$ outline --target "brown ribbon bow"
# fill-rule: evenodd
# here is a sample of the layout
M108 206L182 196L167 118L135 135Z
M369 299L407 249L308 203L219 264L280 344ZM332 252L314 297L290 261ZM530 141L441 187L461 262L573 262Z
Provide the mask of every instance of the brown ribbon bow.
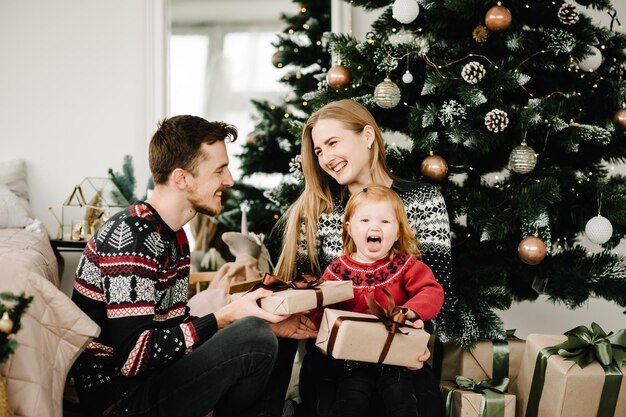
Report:
M371 296L367 297L366 301L371 313L380 319L385 326L389 334L393 337L395 333L407 334L399 330L399 327L405 326L407 312L406 308L397 307L393 298L387 290L382 290L387 297L388 302L386 310Z
M388 305L386 309L381 306L373 297L367 297L366 301L370 311L377 318L339 316L336 320L331 329L327 346L327 353L331 356L339 329L343 321L374 322L382 322L387 330L388 334L377 363L382 364L387 355L394 337L396 333L407 334L398 329L405 325L407 310L406 308L400 308L396 306L392 296L384 288L383 291L387 297L388 301Z
M299 290L306 289L315 289L317 307L321 307L323 304L323 293L321 289L317 288L322 282L319 277L311 274L302 274L301 276L290 281L284 281L275 275L266 272L262 281L254 285L248 292L251 292L259 288L264 288L274 292L278 292L290 289L295 289Z

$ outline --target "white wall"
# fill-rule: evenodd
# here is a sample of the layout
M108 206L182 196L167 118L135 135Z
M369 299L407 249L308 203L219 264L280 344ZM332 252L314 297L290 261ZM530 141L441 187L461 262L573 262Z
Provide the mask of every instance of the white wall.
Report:
M35 217L41 220L54 238L56 231L56 222L48 210L48 206L61 204L84 177L107 177L107 169L121 170L124 155L129 154L133 156L138 188L137 194L142 195L149 176L147 164L147 143L156 126L155 122L164 116L164 2L159 0L1 0L0 5L0 159L24 158L27 162L32 211ZM68 260L62 284L71 286L72 259Z
M516 329L516 336L524 338L530 333L562 333L580 325L588 326L595 321L606 331L613 331L626 327L626 310L615 303L600 299L592 299L581 308L574 310L569 310L565 306L551 302L544 296L540 296L535 302L523 302L515 304L509 310L500 312L500 316L503 320L507 329ZM340 0L332 0L332 31L350 33L358 39L365 39L365 34L370 30L372 22L378 17L380 11L367 12L359 8L355 8ZM616 9L621 22L626 25L626 2L619 0L613 0L613 5ZM611 21L606 13L584 11L593 17L597 21L607 23ZM626 255L626 243L623 242L617 249L620 254ZM583 244L587 244L590 250L597 250L598 246L587 241L583 237ZM616 168L622 174L626 173L626 167L622 166ZM626 31L623 25L619 30Z

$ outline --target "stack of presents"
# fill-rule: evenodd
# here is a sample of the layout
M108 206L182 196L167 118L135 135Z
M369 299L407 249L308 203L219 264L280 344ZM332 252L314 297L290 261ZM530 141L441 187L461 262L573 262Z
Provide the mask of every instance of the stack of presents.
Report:
M559 335L531 334L524 341L511 334L504 340L481 340L469 351L450 343L441 343L436 336L404 324L404 313L392 303L385 308L372 301L369 309L376 314L361 314L326 308L322 319L316 344L322 351L338 359L347 359L412 367L419 367L418 357L429 347L431 353L430 364L436 374L440 376L442 396L446 406L446 417L626 417L626 380L622 375L626 369L626 329L608 333L595 323L589 327L581 326ZM352 282L320 282L311 277L288 283L267 274L259 284L275 291L273 295L261 300L261 306L269 311L280 314L297 313L352 298Z

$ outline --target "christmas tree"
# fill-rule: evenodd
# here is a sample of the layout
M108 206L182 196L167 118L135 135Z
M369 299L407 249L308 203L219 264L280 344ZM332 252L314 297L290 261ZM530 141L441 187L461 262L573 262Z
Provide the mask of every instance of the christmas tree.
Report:
M16 295L9 292L2 292L0 295L0 364L6 361L14 352L18 346L14 336L21 328L21 318L34 297L27 296L23 293Z
M543 293L552 301L575 309L594 296L626 306L626 259L613 252L626 231L626 178L611 171L614 163L624 163L626 155L626 35L616 30L621 23L609 0L549 1L422 0L370 1L351 0L351 5L381 12L364 41L345 34L327 33L322 43L332 55L334 64L327 72L325 82L301 95L311 111L332 100L351 98L367 106L387 133L397 132L407 143L388 143L389 163L396 175L409 180L436 183L446 200L451 224L453 275L450 309L441 313L437 320L440 337L469 348L478 338L503 338L505 331L496 310L507 310L514 301L533 300ZM267 114L266 124L283 126L288 147L279 155L275 149L257 155L257 162L266 157L275 169L286 170L289 157L298 143L298 123L291 123L293 135L279 114ZM282 187L271 193L275 206L282 210L293 197ZM605 15L607 24L598 24L588 15L591 10ZM591 242L586 247L581 244L584 235Z
M297 197L302 185L298 178L297 157L300 147L299 139L300 127L295 121L305 121L314 110L303 97L305 93L317 89L330 65L330 55L327 48L322 44L323 34L330 30L330 0L321 1L296 1L295 13L291 15L283 14L281 18L287 25L274 44L276 51L271 58L274 65L285 70L281 80L293 90L279 103L265 101L253 101L257 111L254 133L249 136L240 155L242 177L228 193L232 197L225 202L225 210L219 219L236 230L240 223L242 201L248 208L247 218L250 230L267 236L285 208ZM259 173L283 176L277 188L263 187L250 184L250 178Z

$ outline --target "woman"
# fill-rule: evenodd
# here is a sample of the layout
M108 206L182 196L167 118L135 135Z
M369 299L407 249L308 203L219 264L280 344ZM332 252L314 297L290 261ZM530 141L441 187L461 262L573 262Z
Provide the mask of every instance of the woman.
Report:
M342 220L346 202L350 195L371 184L383 185L395 190L404 203L411 227L421 244L422 260L430 268L447 295L450 287L450 248L449 221L444 200L437 188L431 185L404 181L394 177L387 165L383 138L375 119L365 107L355 101L347 99L329 103L311 115L304 127L301 146L302 166L306 187L284 216L283 249L276 265L276 274L288 280L304 272L321 274L330 263L342 253ZM334 374L325 372L332 368L331 361L322 356L311 341L308 345L300 376L300 393L310 415L325 416L331 413L334 391ZM415 373L415 382L425 397L420 403L420 416L434 416L439 414L440 406L438 383L427 366ZM297 341L282 339L279 351L279 358L275 369L284 368L295 353Z

